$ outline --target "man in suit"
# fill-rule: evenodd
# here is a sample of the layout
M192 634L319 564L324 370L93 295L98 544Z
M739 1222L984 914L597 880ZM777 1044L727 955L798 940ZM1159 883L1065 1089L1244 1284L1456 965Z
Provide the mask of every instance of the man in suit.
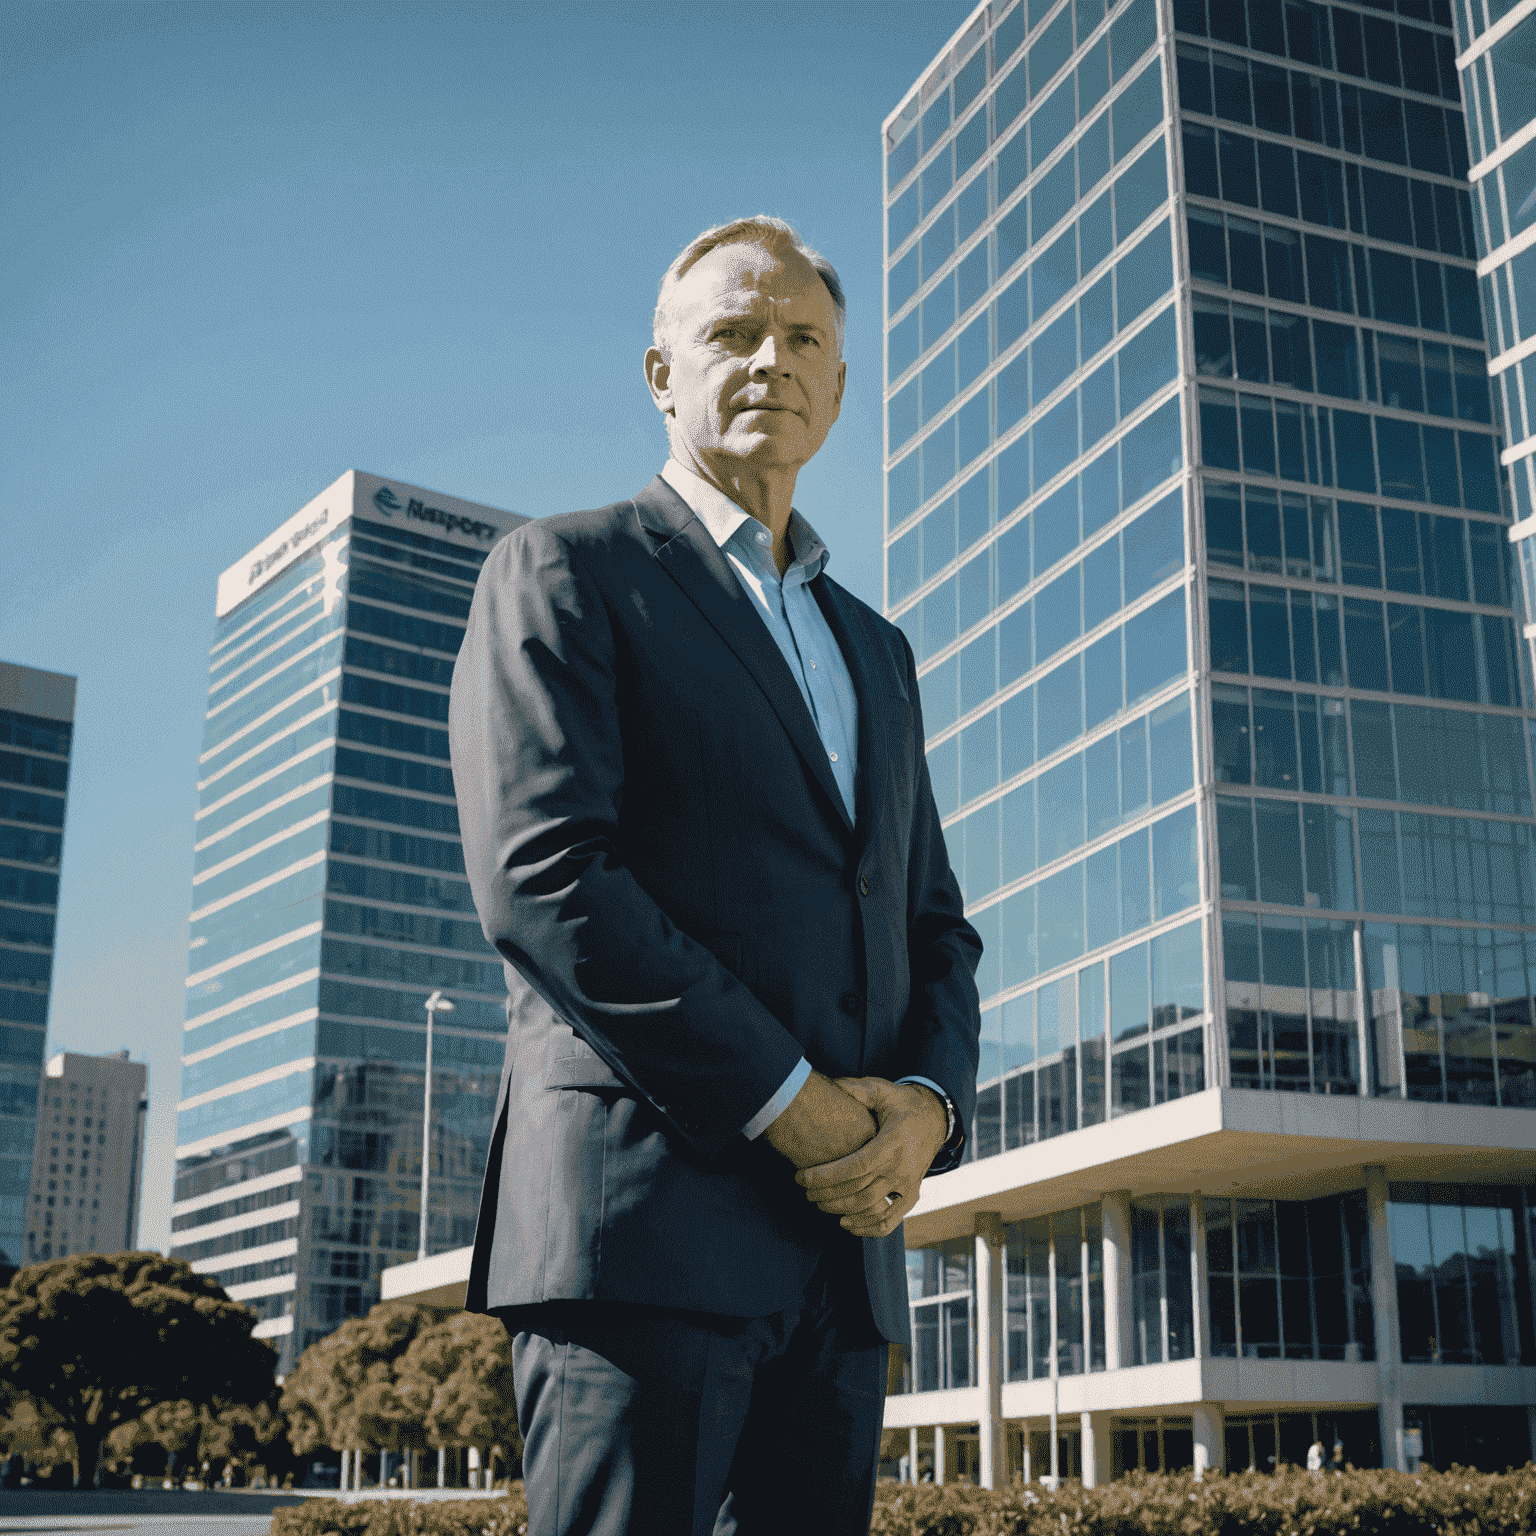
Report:
M868 1532L890 1344L909 1341L902 1223L925 1174L956 1166L974 1103L979 1021L973 975L981 950L949 866L926 769L914 657L900 632L825 576L827 549L791 503L796 477L836 420L843 389L843 295L835 271L782 222L759 217L704 232L663 277L645 378L668 429L670 459L640 495L599 510L537 519L506 537L485 561L454 676L449 729L466 864L483 929L507 962L509 1035L472 1263L468 1306L501 1315L511 1335L533 1536L781 1532L796 1517L837 1536Z

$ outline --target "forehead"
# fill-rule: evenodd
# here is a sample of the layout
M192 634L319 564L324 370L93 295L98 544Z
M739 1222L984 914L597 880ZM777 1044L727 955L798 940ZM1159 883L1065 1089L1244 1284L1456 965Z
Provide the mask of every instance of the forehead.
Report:
M835 312L830 293L810 262L794 250L774 251L760 245L738 242L716 248L698 261L679 281L674 304L690 325L703 325L713 316L776 309L784 318L832 330Z

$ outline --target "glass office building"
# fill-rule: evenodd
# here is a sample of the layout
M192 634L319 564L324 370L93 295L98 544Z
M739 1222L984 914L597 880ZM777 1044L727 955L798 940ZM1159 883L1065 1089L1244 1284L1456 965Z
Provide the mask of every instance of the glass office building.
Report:
M1489 370L1501 403L1511 445L1504 454L1516 524L1511 530L1523 578L1527 614L1536 611L1536 464L1536 4L1531 0L1451 0L1470 152L1476 246L1489 345ZM1527 628L1527 639L1536 642L1536 631Z
M47 1024L77 679L0 661L0 1265L23 1265Z
M418 1251L427 996L440 988L454 1005L437 1019L434 1040L429 1253L470 1242L505 1037L503 969L480 932L463 869L446 734L449 680L479 569L491 545L521 517L350 471L220 577L198 798L172 1248L258 1314L257 1333L274 1340L286 1371L303 1348L378 1300L380 1270Z
M1472 196L1452 0L1325 5L1302 0L998 0L975 10L883 127L886 200L886 607L918 656L930 770L969 915L984 937L980 1090L967 1167L932 1184L907 1224L915 1348L886 1424L910 1427L909 1465L1003 1482L1010 1471L1106 1478L1133 1467L1274 1465L1321 1437L1356 1464L1526 1460L1536 1387L1531 1258L1536 1208L1536 879L1530 660L1509 533L1521 502L1501 464L1516 428L1508 382L1491 391L1479 279L1488 238Z

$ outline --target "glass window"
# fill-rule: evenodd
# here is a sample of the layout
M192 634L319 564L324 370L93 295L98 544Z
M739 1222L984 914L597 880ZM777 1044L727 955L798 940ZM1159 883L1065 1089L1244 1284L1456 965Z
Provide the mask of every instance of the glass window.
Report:
M1115 183L1116 240L1125 241L1167 198L1166 160L1163 143L1159 138L1119 175Z
M1117 1042L1146 1033L1150 1026L1150 982L1148 970L1148 945L1143 943L1112 957L1110 963L1110 1018L1112 1039Z

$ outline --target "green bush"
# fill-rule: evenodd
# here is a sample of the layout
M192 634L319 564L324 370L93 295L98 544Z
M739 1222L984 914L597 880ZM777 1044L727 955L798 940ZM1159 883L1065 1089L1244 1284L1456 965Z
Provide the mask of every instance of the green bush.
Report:
M1070 1483L1054 1494L1032 1484L992 1492L963 1484L906 1486L884 1481L877 1486L870 1536L1526 1536L1536 1529L1536 1465L1496 1475L1462 1469L1414 1474L1366 1470L1316 1476L1300 1470L1209 1477L1198 1484L1189 1473L1166 1475L1133 1474L1094 1491ZM527 1536L527 1511L520 1481L502 1499L433 1502L312 1500L274 1513L271 1536Z
M346 1503L339 1499L311 1498L298 1505L279 1507L273 1514L270 1536L526 1536L528 1516L522 1481L516 1481L503 1497L437 1501L396 1499Z

